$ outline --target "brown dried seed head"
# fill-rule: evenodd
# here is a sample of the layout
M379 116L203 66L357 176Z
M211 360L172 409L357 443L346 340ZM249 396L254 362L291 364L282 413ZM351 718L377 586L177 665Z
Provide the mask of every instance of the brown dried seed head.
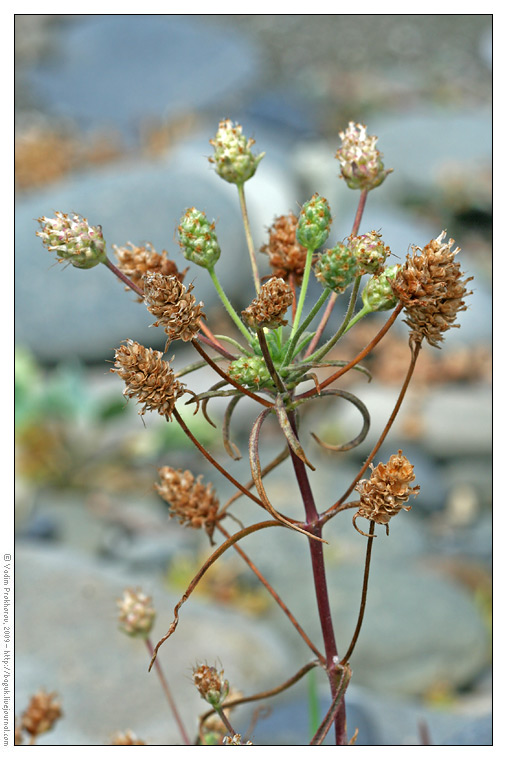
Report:
M292 303L293 297L292 291L289 285L281 278L277 278L273 277L262 286L259 294L246 309L242 311L242 317L245 324L254 329L262 327L268 327L272 328L287 324L287 320L283 320L283 316Z
M118 262L118 268L137 286L142 289L143 285L142 279L145 274L152 273L158 273L168 276L175 276L181 283L187 271L188 267L180 273L175 262L167 258L168 254L164 249L160 255L149 242L144 246L134 246L130 241L125 246L121 247L113 245ZM142 297L137 300L142 302Z
M412 487L409 485L415 478L413 467L400 449L397 454L392 455L387 464L381 463L372 469L370 478L359 481L355 488L360 494L360 505L358 511L354 517L360 516L379 524L388 525L390 519L402 509L409 511L412 507L405 505L410 496L416 496L420 490L419 486Z
M287 215L277 217L269 231L269 242L261 247L260 251L268 255L270 265L273 271L273 275L287 281L291 273L294 275L295 285L299 286L302 281L305 266L307 251L298 241L296 237L296 231L299 219L291 212Z
M154 410L170 420L177 400L187 391L185 386L176 380L169 362L162 360L162 352L147 348L128 338L121 347L115 350L115 363L111 371L116 372L125 381L126 387L123 394L128 398L137 397L137 401L144 405L139 414L144 415L146 410Z
M178 519L180 524L196 529L203 528L211 538L217 517L219 506L219 501L211 484L205 485L201 483L202 476L195 477L190 471L176 470L170 467L166 466L159 469L160 483L155 484L155 488L163 499L168 503L170 516Z
M193 680L202 698L209 702L212 706L217 707L221 705L227 697L229 690L229 683L224 677L224 671L219 671L214 667L205 665L201 665L193 670Z
M140 739L130 730L129 730L124 733L118 733L114 735L111 741L111 745L133 746L136 745L146 745L146 743Z
M234 734L233 737L225 736L222 743L227 746L239 746L241 745L246 746L248 745L253 747L253 743L250 741L245 741L247 742L242 741L242 736L239 734Z
M158 319L152 326L163 326L168 336L168 343L173 340L181 339L186 342L192 340L199 331L200 327L199 321L206 316L202 311L203 303L196 304L196 299L191 293L194 285L184 286L176 276L167 276L160 273L150 273L142 278L145 292L145 301L149 312Z
M145 594L139 589L128 588L124 592L122 598L117 600L119 611L119 620L120 628L130 636L147 637L151 631L156 616L156 612L153 606L151 597Z
M459 263L454 260L459 248L451 249L455 241L451 238L447 243L443 241L447 232L443 232L422 249L413 246L413 255L408 255L404 266L400 267L396 278L392 284L392 290L404 306L406 317L405 321L411 329L410 336L411 343L420 342L424 338L436 348L443 339L443 333L452 327L460 327L454 323L458 312L467 308L463 300L471 292L466 290L466 285L473 277L464 279Z
M61 706L60 702L56 698L56 693L47 693L41 690L32 697L26 710L21 717L21 728L27 732L33 737L46 732L50 730L54 724L62 715Z

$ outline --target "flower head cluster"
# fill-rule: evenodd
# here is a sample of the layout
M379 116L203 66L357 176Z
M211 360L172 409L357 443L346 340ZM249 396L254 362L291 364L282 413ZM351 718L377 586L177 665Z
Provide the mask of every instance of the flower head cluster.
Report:
M28 706L21 718L21 729L25 731L33 737L35 737L50 730L54 724L62 715L61 704L56 698L56 693L47 693L41 690L32 697Z
M112 246L118 261L118 267L135 285L142 289L143 285L143 276L149 273L159 273L163 275L177 277L180 282L182 282L187 271L188 267L179 273L176 263L166 257L168 256L166 249L159 254L149 242L142 246L135 246L130 242L121 247L114 245Z
M382 271L385 260L391 253L389 246L385 245L381 238L380 232L372 231L366 234L348 237L348 246L350 250L355 257L358 265L358 274L377 274Z
M392 455L387 464L380 463L374 468L371 464L372 472L369 479L360 480L355 489L360 493L359 508L353 519L354 525L359 532L364 533L356 527L356 518L360 516L381 525L385 525L387 533L389 520L402 509L407 511L412 508L405 503L412 495L416 496L420 489L419 485L411 488L410 484L415 478L413 467L400 449L397 454Z
M338 293L343 293L358 275L358 266L356 257L350 249L345 243L340 242L333 249L327 249L319 256L314 265L314 274L324 287L329 288Z
M455 255L460 251L459 247L452 250L455 241L451 239L445 243L446 232L442 231L440 235L422 249L413 246L412 255L408 255L405 264L400 268L392 285L393 291L404 307L407 323L411 329L410 340L414 343L420 343L425 337L429 344L438 347L438 343L443 340L443 333L452 327L459 327L455 322L457 313L467 308L463 299L471 292L466 290L466 285L472 278L463 279L460 265L455 260Z
M249 745L253 746L253 743L250 741L243 742L240 734L234 734L233 737L225 736L222 743L227 746L245 746Z
M190 471L176 470L170 467L166 466L159 469L160 482L154 485L161 497L168 503L170 516L178 519L180 524L196 529L204 528L207 533L211 538L216 521L219 508L219 501L211 484L201 484L202 476L195 477Z
M341 175L351 189L370 190L380 185L393 169L385 170L382 160L382 154L376 149L377 137L367 135L365 126L359 123L349 122L347 130L339 133L342 143L336 154L341 166Z
M314 251L323 245L329 236L332 220L329 204L325 198L315 193L310 200L303 204L299 218L296 233L297 239L302 246L309 250Z
M238 185L242 184L254 175L258 165L265 153L255 156L250 149L256 143L253 138L248 139L243 135L241 125L235 124L228 118L219 123L219 127L215 138L210 140L210 144L214 146L215 150L214 156L209 158L210 162L215 164L215 169L218 175L227 181Z
M125 381L126 387L123 394L128 398L137 397L137 401L144 405L139 414L144 415L146 410L153 410L170 420L174 410L177 399L187 392L186 386L177 381L169 363L162 359L162 352L147 348L128 338L121 347L115 350L115 363L111 371L116 372Z
M122 598L117 601L119 609L119 624L121 629L129 636L145 638L150 634L153 626L156 614L151 597L145 594L139 589L134 589L130 588L125 590Z
M215 231L215 223L208 220L205 214L194 207L187 209L181 218L178 228L179 245L185 258L200 266L209 270L213 268L220 256L221 252Z
M59 261L68 260L74 266L81 269L88 269L106 261L106 246L100 226L90 226L87 219L75 214L70 215L60 212L56 212L55 218L41 217L37 220L42 227L36 233L41 239L45 247L50 251L56 251Z
M269 231L269 242L261 247L260 251L268 255L271 268L274 276L288 281L292 274L296 286L301 285L308 251L297 241L296 234L298 219L291 211L288 215L277 217Z
M394 265L384 269L382 272L372 276L368 281L362 291L362 298L364 306L370 311L382 311L394 308L398 300L397 296L393 291L393 282L401 265Z
M131 730L128 730L124 733L118 733L114 735L111 741L111 745L127 746L131 746L146 745L146 742L138 738Z
M173 340L180 339L186 342L192 340L199 331L200 327L200 320L205 317L202 309L203 303L196 304L196 299L191 293L193 287L192 283L187 287L175 276L167 276L160 273L149 273L143 277L145 296L145 301L149 312L158 319L152 326L163 326L168 338L168 343Z
M226 698L229 692L229 684L228 680L224 678L224 671L219 671L214 667L205 665L201 665L193 670L193 681L198 690L201 697L214 707L220 707Z
M227 374L243 385L251 387L259 388L271 382L271 377L263 358L258 356L241 357L232 361L227 370Z
M293 297L292 291L289 285L281 278L273 277L262 285L259 294L246 309L242 311L242 319L250 328L255 329L266 327L272 328L287 324L287 320L283 319L284 314L292 303Z

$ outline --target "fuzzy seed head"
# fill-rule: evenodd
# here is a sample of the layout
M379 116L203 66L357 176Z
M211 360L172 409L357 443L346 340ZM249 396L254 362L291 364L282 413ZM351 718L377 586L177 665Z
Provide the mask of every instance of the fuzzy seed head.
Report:
M121 247L114 245L112 246L118 261L118 268L136 285L142 289L143 287L143 276L149 273L159 273L166 276L175 276L182 283L188 267L180 273L174 261L167 258L168 254L164 249L160 255L149 242L142 246L138 247L129 242L125 246ZM138 298L138 302L144 299ZM125 290L129 290L128 286Z
M347 130L339 133L342 143L336 154L341 166L341 176L351 189L370 190L380 185L393 169L385 170L382 160L382 154L376 149L377 137L372 135L368 136L364 125L350 121Z
M214 156L209 158L210 162L215 164L215 170L218 175L228 182L238 185L242 184L254 175L258 165L265 153L255 156L250 149L256 143L253 138L248 139L243 135L241 125L235 124L228 118L219 123L219 127L215 138L210 140L210 144L214 146L215 150Z
M242 318L246 325L255 330L264 327L274 328L288 323L283 318L284 314L292 303L293 297L292 291L289 285L281 278L273 277L262 285L259 294L246 309L242 311Z
M411 343L420 343L425 337L429 344L438 347L439 342L443 341L443 334L452 327L460 327L455 322L457 313L467 309L463 299L470 294L465 285L474 278L464 278L459 264L455 260L455 255L460 251L459 247L452 250L455 241L451 238L445 243L446 231L442 231L440 235L423 248L412 247L412 255L408 255L405 264L400 268L392 285L392 289L404 307L406 317L405 321L411 329L410 336Z
M217 519L217 515L220 505L211 482L206 485L202 484L202 476L195 477L189 470L176 469L166 466L158 470L160 482L155 485L156 490L169 506L169 515L178 519L180 524L190 528L199 529L203 528L211 539Z
M269 231L269 242L261 247L260 251L268 255L273 275L287 281L292 274L296 286L301 285L308 251L297 241L296 234L298 219L291 211L288 215L277 217Z
M201 697L214 707L220 707L226 698L229 692L229 682L225 679L223 670L219 672L216 668L205 665L201 665L193 670L193 681L198 690Z
M320 256L314 264L314 272L316 277L324 287L330 288L338 293L343 293L359 274L357 258L347 245L343 243L338 243L334 248L325 250Z
M125 382L126 387L123 393L127 398L137 397L137 402L144 405L138 414L144 415L146 411L156 411L170 421L177 400L187 391L186 386L176 380L169 363L162 359L162 352L147 348L128 338L121 347L115 350L115 363L111 371L116 372Z
M354 489L360 493L360 505L358 511L354 517L360 516L379 524L387 526L391 518L402 509L408 511L412 508L406 505L407 500L412 496L416 496L420 489L419 485L411 488L410 484L415 478L413 467L400 449L397 454L392 455L387 464L381 463L375 467L371 464L372 472L369 479L360 480Z
M355 256L358 264L358 274L362 275L367 274L378 274L382 271L385 260L391 253L389 246L384 244L379 233L374 230L366 234L357 236L350 236L348 239L348 247Z
M298 221L296 234L298 242L307 249L314 251L323 245L328 238L332 221L331 213L329 205L326 199L315 193L310 200L303 205Z
M253 743L250 741L243 742L240 734L234 734L234 737L225 736L222 743L227 746L241 746L239 745L245 746L249 745L253 746Z
M131 730L128 730L124 733L118 733L114 735L111 741L111 745L131 746L142 745L146 745L146 743L137 737Z
M32 697L28 706L21 718L21 728L33 737L49 731L57 720L62 716L62 713L60 701L56 699L56 692L50 693L41 690Z
M184 257L194 263L207 269L213 268L220 256L221 252L215 231L215 225L214 221L210 223L204 213L193 207L186 210L180 221L178 228L179 243Z
M382 311L392 309L398 301L397 295L393 291L392 284L397 275L400 265L394 265L385 269L382 273L372 276L368 281L362 291L362 298L364 306L370 311Z
M271 382L271 377L262 357L252 356L254 357L241 357L231 362L228 368L227 373L239 383L248 387L252 387L258 389Z
M151 597L143 593L141 589L135 589L129 588L124 591L122 598L117 600L119 611L119 623L120 629L128 635L134 637L146 638L150 633L152 629L156 615L155 610L153 606Z
M192 283L187 287L183 285L177 276L166 276L160 273L151 273L143 277L145 296L145 302L149 312L157 318L152 326L163 326L168 338L167 348L170 341L179 339L187 342L193 339L200 330L200 321L205 315L202 310L203 303L196 304L196 298L190 293L193 289Z
M88 269L106 261L106 246L100 226L90 226L87 219L75 214L70 215L60 212L56 212L55 218L41 217L37 220L42 228L35 233L40 237L44 246L50 251L55 251L59 261L69 260L75 268Z

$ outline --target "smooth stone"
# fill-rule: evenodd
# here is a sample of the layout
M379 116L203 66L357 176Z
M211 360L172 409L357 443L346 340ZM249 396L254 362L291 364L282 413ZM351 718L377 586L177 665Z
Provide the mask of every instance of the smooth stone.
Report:
M259 75L261 63L260 52L253 42L237 31L232 35L217 27L211 29L200 17L169 14L107 14L81 18L77 24L68 23L63 33L58 27L46 32L55 45L55 53L47 56L26 72L26 79L48 111L79 123L81 129L96 129L108 124L129 136L151 119L174 117L180 114L212 107L239 95Z
M158 613L152 637L155 643L167 630L178 594L168 590L155 577L118 571L109 564L90 559L75 550L36 547L19 544L16 550L17 558L16 710L21 712L32 694L41 688L57 692L61 699L64 716L53 731L41 737L40 744L107 744L114 732L130 729L150 744L180 744L181 740L164 698L155 672L148 674L149 655L143 643L118 631L116 601L126 587L139 587L152 596ZM251 619L232 610L208 604L197 598L181 609L180 622L174 637L161 648L159 658L188 731L193 734L197 716L207 709L191 682L192 667L197 663L218 664L234 687L246 691L264 690L284 681L293 670L293 663L282 639L263 622Z

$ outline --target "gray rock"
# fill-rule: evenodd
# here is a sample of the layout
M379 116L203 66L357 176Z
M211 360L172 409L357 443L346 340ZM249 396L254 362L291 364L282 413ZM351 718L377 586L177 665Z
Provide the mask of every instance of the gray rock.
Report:
M153 633L154 643L167 631L178 594L168 590L154 577L120 572L106 563L92 561L75 551L19 545L16 551L17 567L16 592L16 709L22 711L33 693L40 688L57 691L61 698L64 716L52 732L41 737L40 744L68 745L73 744L99 745L108 743L113 732L130 729L150 744L180 744L180 739L154 671L148 675L149 654L141 641L130 638L117 630L116 600L127 586L141 587L153 597L158 614ZM197 716L206 710L191 681L192 668L196 662L220 663L233 686L245 690L263 690L285 680L294 667L282 639L262 623L251 621L230 609L216 608L196 599L181 609L180 623L175 635L160 651L159 658L188 730L193 735Z
M106 122L128 135L151 119L173 117L179 114L206 108L239 94L259 74L260 56L254 44L236 32L233 36L206 24L205 17L169 14L106 14L80 18L78 24L67 23L63 33L57 26L50 31L55 51L27 72L27 80L47 109L57 116L78 122L81 129L102 128Z

